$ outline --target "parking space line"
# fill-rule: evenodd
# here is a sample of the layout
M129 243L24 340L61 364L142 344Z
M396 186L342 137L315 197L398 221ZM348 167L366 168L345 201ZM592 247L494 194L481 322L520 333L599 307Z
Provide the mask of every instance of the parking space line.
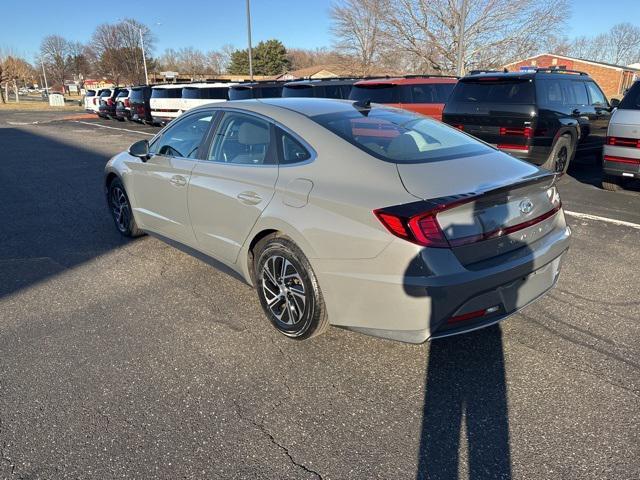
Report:
M75 120L73 122L97 127L110 129L145 135L151 136L155 136L155 134L139 131L122 128L103 125L87 122Z
M640 230L640 224L605 217L577 212L569 211L564 210L566 215L582 219L600 221L617 225L624 226Z

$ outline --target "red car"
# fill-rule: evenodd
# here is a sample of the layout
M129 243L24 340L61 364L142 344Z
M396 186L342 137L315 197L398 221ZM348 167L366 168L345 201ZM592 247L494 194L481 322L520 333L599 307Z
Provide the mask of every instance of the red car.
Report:
M363 80L353 84L349 99L365 102L369 101L375 103L384 104L409 110L441 120L444 106L455 85L458 81L457 77L419 75L395 78Z

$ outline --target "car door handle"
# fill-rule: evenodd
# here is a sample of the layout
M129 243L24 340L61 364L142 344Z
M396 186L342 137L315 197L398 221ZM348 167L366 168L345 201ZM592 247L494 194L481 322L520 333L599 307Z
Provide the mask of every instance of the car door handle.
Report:
M255 205L261 202L262 198L256 193L251 191L246 191L238 194L237 196L238 200L245 204L250 205Z
M188 183L187 182L186 178L180 175L175 175L171 177L170 181L173 185L178 186L184 186Z
M581 111L579 109L575 109L571 112L572 116L579 116L581 115Z

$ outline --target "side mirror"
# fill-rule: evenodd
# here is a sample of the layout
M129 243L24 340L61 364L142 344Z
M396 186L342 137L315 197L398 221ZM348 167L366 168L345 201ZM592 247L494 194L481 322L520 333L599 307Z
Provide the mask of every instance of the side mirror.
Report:
M134 156L140 158L145 163L149 158L149 143L147 139L141 140L134 143L129 147L128 151L129 155Z
M616 108L620 105L621 101L619 99L615 98L614 98L610 100L610 104L611 108Z

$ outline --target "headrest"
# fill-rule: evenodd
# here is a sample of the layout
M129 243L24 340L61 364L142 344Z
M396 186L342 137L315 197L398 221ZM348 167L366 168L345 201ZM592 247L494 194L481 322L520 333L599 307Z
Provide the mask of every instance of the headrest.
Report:
M252 145L266 144L269 143L269 130L266 126L258 125L249 122L245 122L239 127L238 136L238 140L239 144Z

